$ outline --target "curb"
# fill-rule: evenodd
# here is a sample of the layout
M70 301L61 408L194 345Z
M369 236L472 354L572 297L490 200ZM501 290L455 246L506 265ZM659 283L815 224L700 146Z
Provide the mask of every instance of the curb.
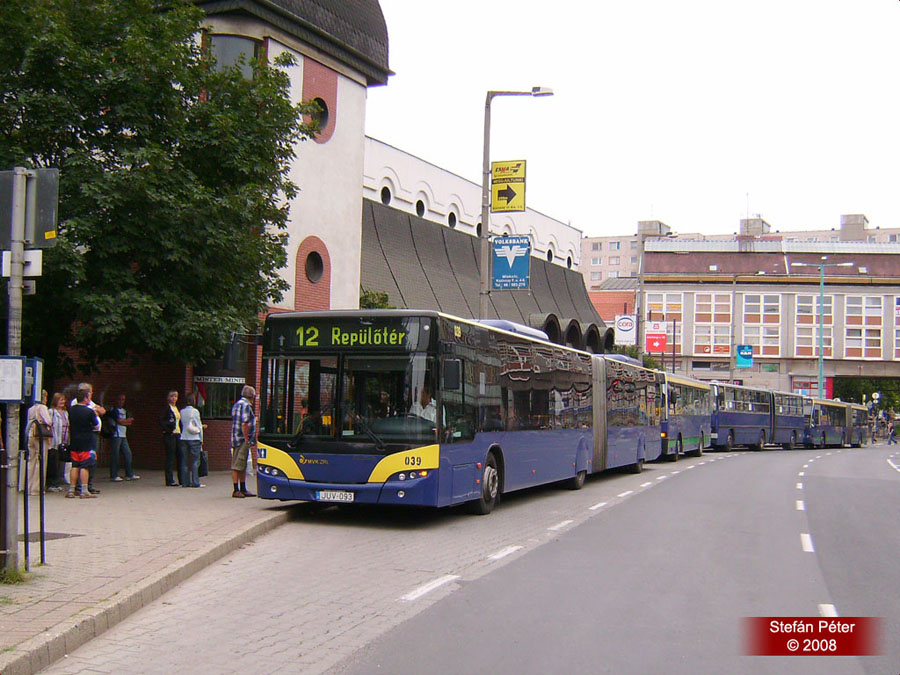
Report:
M129 591L122 591L94 608L86 611L78 618L71 618L35 637L23 642L10 651L0 654L0 675L32 675L49 666L142 608L148 605L179 584L245 544L289 521L293 515L290 509L268 515L222 542L214 543L190 557L173 564L147 577Z

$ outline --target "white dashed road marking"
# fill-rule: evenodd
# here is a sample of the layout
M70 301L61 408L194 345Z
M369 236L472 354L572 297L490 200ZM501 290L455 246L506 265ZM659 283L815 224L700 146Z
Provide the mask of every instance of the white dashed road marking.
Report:
M838 617L839 615L836 608L834 604L818 604L819 612L820 616L825 617Z
M643 482L640 486L641 488L645 488L653 484L652 480L644 483Z
M443 585L459 578L459 575L445 575L426 584L418 588L403 596L401 599L407 601L413 601L438 588Z
M523 546L517 545L511 545L487 557L491 560L499 560L523 548Z
M803 484L802 482L798 482L797 484L796 482L796 489L798 489L802 490L803 488Z
M804 511L805 509L805 505L804 501L800 500L796 500L796 510L800 511Z
M594 505L590 507L589 506L589 510L597 510L601 508L607 504L607 502L601 502L599 503Z
M560 522L555 525L548 528L548 530L555 531L560 530L564 528L568 525L574 522L571 518Z
M800 533L801 545L804 552L814 552L814 548L813 543L811 536L807 533Z
M629 490L616 495L618 496L616 497L624 497L629 495L633 493L633 491Z

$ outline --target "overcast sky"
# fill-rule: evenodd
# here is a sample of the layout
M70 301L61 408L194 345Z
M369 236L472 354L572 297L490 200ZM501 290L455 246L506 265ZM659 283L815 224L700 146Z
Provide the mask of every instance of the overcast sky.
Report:
M741 218L758 213L778 230L839 227L841 214L865 213L873 226L900 227L900 4L895 0L577 0L500 2L496 0L380 0L389 33L391 77L387 86L369 89L367 134L471 180L480 182L485 94L489 90L529 90L537 84L554 89L550 98L495 98L492 107L492 161L527 159L527 206L583 230L587 236L634 233L638 220L659 219L680 232L727 233L737 230Z

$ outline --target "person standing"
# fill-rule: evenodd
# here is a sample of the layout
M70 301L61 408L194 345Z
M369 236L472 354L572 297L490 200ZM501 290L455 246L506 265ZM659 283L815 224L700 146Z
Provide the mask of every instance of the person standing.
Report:
M70 462L66 460L63 450L69 443L69 420L65 397L60 393L55 393L51 400L50 411L52 422L51 426L52 436L52 447L57 449L57 478L54 491L61 491L69 484L69 476Z
M72 467L70 475L70 481L66 498L75 498L76 486L80 485L80 498L85 499L97 497L89 489L89 469L96 465L96 442L95 437L100 427L100 421L94 410L90 406L92 390L89 385L81 384L76 395L76 404L70 407L69 416L70 445L72 460Z
M127 428L133 424L133 417L129 416L125 406L126 394L118 394L116 404L110 411L117 422L115 431L110 439L110 478L112 482L121 482L123 478L119 477L119 463L120 457L124 461L125 481L137 480L141 477L134 474L132 463L133 457L127 437Z
M198 472L201 459L203 432L203 428L199 411L195 406L197 398L193 392L186 395L186 406L180 412L182 427L181 440L185 447L184 458L185 467L184 472L188 482L182 486L198 488L205 487L199 480Z
M94 462L88 469L88 491L92 494L100 494L101 490L94 488L93 479L96 463L100 426L98 421L98 425L94 432L92 443L92 450L94 454ZM93 390L91 383L80 383L77 388L76 392L86 388L88 392L88 400L86 405L93 411L98 420L105 416L106 410L102 405L96 403L92 400ZM77 394L76 398L71 401L70 409L78 403Z
M46 390L41 390L41 401L30 407L27 413L28 445L28 481L27 490L29 495L35 496L40 494L40 487L46 483L47 454L52 442L52 418L47 407L48 394Z
M178 392L173 390L168 393L166 406L159 422L163 430L163 442L165 453L165 481L167 486L185 485L185 481L182 472L182 460L180 442L182 428L180 412L176 406L178 398ZM178 474L178 483L175 479L176 470Z
M254 410L256 391L252 386L245 385L242 390L242 397L233 405L231 413L232 421L232 433L231 437L232 459L233 498L244 498L257 496L246 489L246 473L248 461L252 461L252 451L256 446L256 418Z
M893 420L889 420L887 428L888 438L888 445L898 444L895 436L895 424Z

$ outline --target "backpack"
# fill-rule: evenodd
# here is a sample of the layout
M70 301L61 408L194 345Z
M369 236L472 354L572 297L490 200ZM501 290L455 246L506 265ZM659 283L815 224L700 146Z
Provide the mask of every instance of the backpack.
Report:
M116 413L116 408L112 408L101 418L101 428L100 433L103 438L110 438L116 436L118 420Z

